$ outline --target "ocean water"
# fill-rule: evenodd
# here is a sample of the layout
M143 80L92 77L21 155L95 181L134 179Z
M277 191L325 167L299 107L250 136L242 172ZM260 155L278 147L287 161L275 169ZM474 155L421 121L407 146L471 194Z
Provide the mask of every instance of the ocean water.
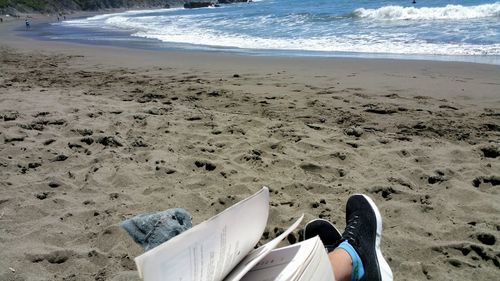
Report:
M479 0L417 0L415 5L411 0L386 1L364 0L255 0L250 3L239 3L212 8L190 9L181 8L140 11L101 15L88 18L54 23L45 30L44 37L53 40L70 40L139 46L193 50L236 52L261 55L374 57L466 61L500 64L500 2Z

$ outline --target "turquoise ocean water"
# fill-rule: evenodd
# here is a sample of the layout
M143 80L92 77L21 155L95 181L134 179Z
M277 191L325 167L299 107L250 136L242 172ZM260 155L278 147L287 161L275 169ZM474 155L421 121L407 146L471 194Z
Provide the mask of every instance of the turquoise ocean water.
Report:
M261 0L211 8L193 9L180 8L129 12L96 16L89 18L53 23L44 30L43 35L48 40L74 40L82 42L140 47L231 52L261 55L374 57L466 61L500 64L500 2L479 0L446 1L430 0L418 0L413 5L411 0L397 1L349 0Z

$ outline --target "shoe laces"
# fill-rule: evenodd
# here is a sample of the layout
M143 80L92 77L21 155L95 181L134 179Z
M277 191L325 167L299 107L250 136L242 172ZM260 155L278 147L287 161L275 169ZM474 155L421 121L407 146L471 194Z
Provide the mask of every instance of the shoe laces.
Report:
M350 243L355 243L357 239L356 240L357 236L356 234L359 229L358 225L359 225L360 220L358 215L354 215L349 218L349 219L345 230L342 236L343 240L347 240Z

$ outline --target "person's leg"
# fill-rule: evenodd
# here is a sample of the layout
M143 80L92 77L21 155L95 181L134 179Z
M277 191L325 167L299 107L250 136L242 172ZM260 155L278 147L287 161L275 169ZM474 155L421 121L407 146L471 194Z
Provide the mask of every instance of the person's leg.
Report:
M328 254L329 259L332 266L332 270L334 271L335 281L351 281L352 269L352 261L350 255L343 249L338 248Z
M337 281L349 280L392 281L393 277L391 270L380 250L380 243L382 228L382 218L378 209L372 200L367 195L355 195L350 197L346 205L346 228L335 250L328 255Z
M304 239L308 239L318 235L329 253L328 255L336 281L355 281L360 280L393 281L392 271L382 255L380 248L380 243L382 228L382 218L378 209L373 201L367 195L355 195L350 197L346 205L346 228L342 236L334 225L325 220L319 219L307 223L304 229Z
M339 281L348 280L344 276L349 276L350 279L351 269L347 267L351 266L350 256L346 253L345 254L339 253L339 250L335 251L334 250L342 238L341 234L335 226L330 222L326 220L322 219L316 219L311 221L306 224L303 230L303 236L304 240L306 240L318 236L322 242L326 250L329 254L329 258L331 265L336 264L337 266L333 267L335 280ZM337 275L342 277L340 280ZM344 250L340 250L341 252Z

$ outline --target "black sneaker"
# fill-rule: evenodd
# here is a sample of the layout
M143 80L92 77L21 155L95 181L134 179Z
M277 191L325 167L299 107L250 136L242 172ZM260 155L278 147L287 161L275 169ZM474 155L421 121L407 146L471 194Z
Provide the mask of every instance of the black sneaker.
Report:
M323 219L316 219L307 223L304 228L303 233L304 240L318 236L320 238L328 252L333 251L338 243L342 237L340 233L334 225L328 221Z
M356 250L362 261L364 269L364 276L359 280L374 281L393 281L393 275L391 269L381 253L380 244L382 229L382 218L380 213L374 202L368 196L358 194L350 197L346 205L346 228L342 236L342 241L347 240L352 247Z

